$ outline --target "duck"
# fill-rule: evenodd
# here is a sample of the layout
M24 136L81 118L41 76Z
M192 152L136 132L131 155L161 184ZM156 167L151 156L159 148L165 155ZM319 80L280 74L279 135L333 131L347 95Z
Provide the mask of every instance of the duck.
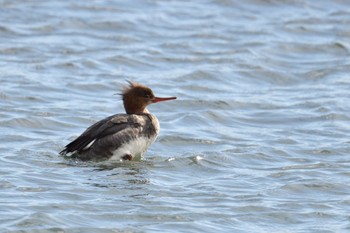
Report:
M152 104L177 99L177 97L156 97L150 88L139 83L128 81L129 85L125 87L121 94L124 108L126 113L116 114L105 118L95 123L89 127L77 138L65 146L59 154L67 158L72 158L79 159L83 161L101 161L105 160L122 161L140 160L149 147L155 140L159 133L160 127L157 117L149 112L147 106Z

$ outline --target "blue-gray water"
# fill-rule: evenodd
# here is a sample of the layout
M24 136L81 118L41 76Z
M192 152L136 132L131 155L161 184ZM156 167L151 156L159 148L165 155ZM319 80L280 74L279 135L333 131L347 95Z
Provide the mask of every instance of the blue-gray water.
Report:
M0 229L4 232L278 232L350 232L350 114L350 1L274 0L211 0L171 1L160 0L136 1L42 1L0 0ZM112 114L123 112L120 96L116 95L125 84L125 80L133 80L148 85L160 96L177 96L178 100L150 106L149 110L159 117L162 132L141 161L110 164L82 163L65 160L57 154L68 143L94 122Z

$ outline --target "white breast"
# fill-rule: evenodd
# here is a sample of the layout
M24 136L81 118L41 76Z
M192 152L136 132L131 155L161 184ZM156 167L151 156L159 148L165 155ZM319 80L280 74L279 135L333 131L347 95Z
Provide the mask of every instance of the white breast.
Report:
M157 136L149 138L147 137L139 137L128 142L122 145L116 150L113 152L113 156L108 160L118 161L122 160L123 156L128 154L132 156L132 160L140 160L147 149L154 141L156 137Z

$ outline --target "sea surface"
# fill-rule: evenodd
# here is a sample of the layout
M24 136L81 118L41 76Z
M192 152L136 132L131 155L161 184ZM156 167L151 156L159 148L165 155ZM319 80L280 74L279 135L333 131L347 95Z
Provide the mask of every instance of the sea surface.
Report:
M328 233L333 232L350 232L350 2L343 0L192 0L182 1L160 0L101 0L81 1L0 0L0 232L86 232L91 233L128 232L281 232L285 233L304 232ZM150 86L157 96L178 96L177 100L151 105L148 109L160 119L161 131L156 142L151 146L141 161L91 163L63 159L58 153L65 145L78 136L91 124L110 115L125 112L119 94L127 80L132 80Z

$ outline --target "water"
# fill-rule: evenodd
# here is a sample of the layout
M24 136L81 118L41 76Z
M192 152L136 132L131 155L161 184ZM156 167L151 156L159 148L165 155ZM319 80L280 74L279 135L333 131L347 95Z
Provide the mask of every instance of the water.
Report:
M350 81L350 5L350 1L262 0L237 1L233 0L177 1L30 1L0 0L0 7L0 152L0 225L3 232L346 232L350 229L350 141L349 137ZM65 160L57 154L68 143L94 122L112 114L124 112L118 94L127 79L149 85L158 96L177 96L178 100L151 106L149 110L158 116L161 124L161 133L142 161L121 163L87 163Z

